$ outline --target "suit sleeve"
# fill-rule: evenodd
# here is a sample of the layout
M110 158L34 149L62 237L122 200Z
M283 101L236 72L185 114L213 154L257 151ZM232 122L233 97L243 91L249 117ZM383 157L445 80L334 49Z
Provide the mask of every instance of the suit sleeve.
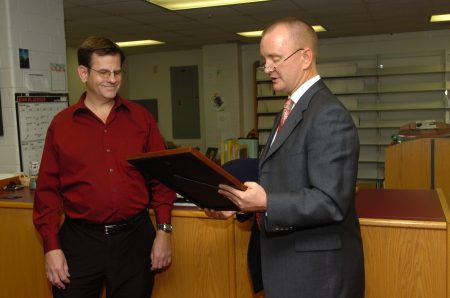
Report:
M331 104L320 107L311 107L309 116L294 130L285 143L285 154L278 154L270 161L271 181L271 187L266 189L268 206L265 221L265 227L267 231L279 231L279 226L285 229L299 229L308 227L319 226L343 220L354 200L359 152L359 143L356 128L352 119L344 107L338 104ZM295 137L297 134L305 134L301 137Z

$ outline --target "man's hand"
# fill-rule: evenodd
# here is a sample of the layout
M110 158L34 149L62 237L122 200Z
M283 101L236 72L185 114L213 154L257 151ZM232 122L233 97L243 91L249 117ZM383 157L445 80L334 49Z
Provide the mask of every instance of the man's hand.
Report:
M69 279L70 276L66 259L61 249L58 249L49 251L45 254L46 270L46 275L51 284L55 286L59 289L65 289L65 284L71 283Z
M171 263L172 259L171 258L172 254L171 247L171 234L161 230L156 232L156 237L153 244L150 257L151 259L151 271L155 271L155 270L167 268Z
M203 211L204 211L207 216L210 217L218 219L227 219L237 213L236 211L216 211L212 209L211 210L206 208L204 209L199 209Z
M241 191L229 186L221 184L219 187L220 188L218 192L230 200L241 210L245 212L261 212L267 210L267 198L265 190L256 182L246 182L243 184L247 186L247 188L245 191Z

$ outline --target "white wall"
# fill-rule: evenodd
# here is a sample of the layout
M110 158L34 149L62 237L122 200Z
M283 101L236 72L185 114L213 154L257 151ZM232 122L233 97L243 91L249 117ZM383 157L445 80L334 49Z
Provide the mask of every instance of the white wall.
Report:
M0 173L20 171L20 157L14 93L28 93L24 81L24 70L19 67L19 48L28 49L30 58L30 70L43 71L50 71L50 63L66 64L66 58L63 1L59 0L0 0L0 82L3 122L5 135L0 137Z
M223 44L221 45L204 46L202 50L204 74L204 85L203 94L205 114L205 134L206 147L220 147L220 141L230 138L237 138L242 136L242 125L241 120L242 110L241 106L242 98L241 59L241 49L239 45L235 44ZM223 110L217 110L213 105L210 99L217 92L224 102Z
M319 51L318 56L319 58L379 54L402 53L442 50L446 50L450 51L450 30L439 30L435 31L404 33L399 34L381 35L341 38L329 39L319 39ZM243 73L251 71L251 65L258 60L262 61L259 51L259 45L242 46L243 60ZM251 80L250 73L244 76L245 87L247 87L247 80Z
M189 50L191 51L152 53L146 54L130 55L125 58L128 63L128 71L126 76L129 81L129 95L128 99L136 100L141 99L158 99L158 126L162 134L167 141L171 141L184 147L189 146L198 147L204 150L205 146L204 131L205 126L203 104L204 98L200 95L200 113L201 117L200 121L202 138L190 140L174 140L172 136L171 92L170 75L170 67L197 65L199 73L199 86L200 94L203 88L202 50Z
M75 104L78 100L80 96L85 90L85 84L80 80L77 69L78 69L77 50L76 48L67 47L66 51L67 55L67 71L68 87L69 101L70 105Z
M450 52L450 30L438 30L440 31L419 32L396 34L342 38L330 39L319 39L319 50L318 57L321 58L347 56L353 56L379 54L401 53L446 50ZM254 126L253 89L253 79L252 66L255 61L262 61L259 50L259 45L249 45L247 46L242 46L242 59L243 89L244 105L243 112L245 116L244 130L248 132Z
M120 92L123 97L131 99L158 98L159 108L159 126L162 133L167 139L183 146L199 146L203 152L207 147L218 147L220 140L229 137L245 137L248 132L254 128L254 99L252 66L254 62L261 60L258 44L241 46L227 44L223 45L208 46L201 50L131 55L126 58L128 72L126 76L127 82ZM422 32L386 35L319 40L319 57L354 56L362 55L425 51L432 50L450 50L450 29L423 33ZM172 130L170 82L170 66L198 65L199 69L201 110L201 139L187 140L172 140ZM209 96L218 91L230 103L224 110L230 113L232 127L230 133L225 137L217 127L217 113L209 101ZM84 90L84 86L72 97L72 88L73 84L69 76L69 91L71 102ZM211 80L205 70L209 72L213 70L220 70L222 74ZM70 65L71 55L68 50L68 60ZM129 96L124 89L129 88ZM72 55L77 55L75 49ZM77 74L75 81L79 82ZM77 71L69 69L71 73Z
M260 60L259 45L248 45L224 44L222 45L206 46L201 50L181 51L175 52L140 54L127 56L127 81L121 91L121 95L126 98L134 99L157 98L159 107L159 128L168 141L172 141L183 146L199 146L202 152L208 147L219 147L220 140L230 137L245 137L248 132L254 128L254 100L252 64ZM354 56L362 55L443 50L450 50L450 30L409 33L319 40L319 57ZM173 140L172 135L170 66L198 65L199 69L200 97L201 105L201 139L187 140ZM218 129L218 114L209 101L209 97L218 91L229 104L224 111L230 113L231 129L225 133ZM211 79L211 72L220 70L220 74ZM72 84L69 80L69 91L71 95Z

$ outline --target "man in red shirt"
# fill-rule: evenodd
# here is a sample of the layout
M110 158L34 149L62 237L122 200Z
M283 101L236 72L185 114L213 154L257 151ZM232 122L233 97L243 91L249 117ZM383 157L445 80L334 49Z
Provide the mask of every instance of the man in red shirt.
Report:
M78 48L79 76L86 85L86 91L75 104L56 115L48 129L34 202L33 221L43 239L47 278L53 284L53 297L99 297L102 286L105 281L108 297L149 297L152 290L155 270L168 267L171 262L170 223L175 193L157 181L148 177L125 160L127 155L166 149L153 116L142 106L121 98L118 94L124 73L122 66L125 57L123 51L113 42L103 37L90 37ZM158 232L152 225L146 208L150 205L154 209L158 226ZM64 206L65 220L60 229L60 206Z

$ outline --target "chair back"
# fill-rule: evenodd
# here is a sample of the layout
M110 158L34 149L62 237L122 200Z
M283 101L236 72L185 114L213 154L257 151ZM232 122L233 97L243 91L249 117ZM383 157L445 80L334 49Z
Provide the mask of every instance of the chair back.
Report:
M227 162L222 165L222 168L243 183L248 182L246 181L253 182L258 182L259 176L259 159L253 158L241 158L239 159L235 159Z

